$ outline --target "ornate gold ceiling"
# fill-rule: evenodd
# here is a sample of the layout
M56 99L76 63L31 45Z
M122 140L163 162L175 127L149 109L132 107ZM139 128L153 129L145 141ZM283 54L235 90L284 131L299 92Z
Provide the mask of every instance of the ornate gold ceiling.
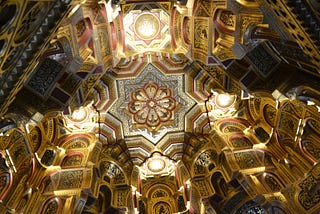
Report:
M315 9L320 7L315 1L271 1L267 0L203 1L127 1L63 0L29 1L7 0L0 3L0 213L123 213L130 214L191 213L195 214L208 213L319 213L319 205L320 97L319 74L319 15Z

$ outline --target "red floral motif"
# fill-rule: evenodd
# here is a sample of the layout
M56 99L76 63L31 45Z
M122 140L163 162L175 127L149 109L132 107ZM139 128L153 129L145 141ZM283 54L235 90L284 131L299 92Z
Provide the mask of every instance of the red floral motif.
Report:
M173 111L176 106L176 100L172 96L172 92L169 88L163 87L159 87L155 82L150 82L145 85L144 88L140 88L136 90L131 93L131 100L128 105L129 112L133 114L133 119L137 124L141 124L145 125L153 130L158 128L165 123L169 121L173 118Z

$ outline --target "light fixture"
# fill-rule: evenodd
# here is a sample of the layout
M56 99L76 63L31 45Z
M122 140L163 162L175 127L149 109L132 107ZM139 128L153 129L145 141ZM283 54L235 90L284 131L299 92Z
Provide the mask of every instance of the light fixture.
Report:
M82 107L81 108L74 110L72 114L72 119L77 120L75 121L80 121L85 119L87 114L86 110Z
M148 13L144 13L140 15L139 15L135 22L135 32L139 38L146 40L150 40L154 38L158 33L160 29L160 24L158 19L152 14Z
M156 151L142 164L140 168L140 172L142 173L143 177L149 177L160 176L169 175L173 173L174 173L175 165L172 160L171 160L167 157L162 155L162 154L157 151Z
M147 167L148 165L148 169L153 172L159 172L164 169L165 165L165 161L163 160L159 157L160 158L154 158L149 161Z
M224 92L223 91L219 92L212 90L211 89L212 94L206 103L207 112L211 122L218 118L227 117L234 115L237 110L238 105L239 103L237 99L237 95L231 94Z
M234 103L236 99L236 95L231 95L227 93L221 93L223 94L218 94L215 98L216 104L220 107L225 108L230 106Z

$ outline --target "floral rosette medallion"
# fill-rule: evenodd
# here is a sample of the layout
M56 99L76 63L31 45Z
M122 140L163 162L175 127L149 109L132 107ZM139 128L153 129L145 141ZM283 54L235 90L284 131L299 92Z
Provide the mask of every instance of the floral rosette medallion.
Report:
M174 111L176 107L176 100L172 96L172 91L170 88L158 86L155 82L149 82L142 88L137 89L131 93L131 100L128 104L128 108L130 113L132 114L132 118L137 128L146 128L150 131L155 132L163 126L170 125L173 121L174 115Z

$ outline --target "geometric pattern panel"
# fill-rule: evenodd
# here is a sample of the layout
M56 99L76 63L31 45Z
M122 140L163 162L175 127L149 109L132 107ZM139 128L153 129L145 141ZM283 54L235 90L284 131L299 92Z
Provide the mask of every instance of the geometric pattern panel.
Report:
M110 113L123 123L124 136L126 137L143 136L154 144L157 144L166 133L171 132L179 132L184 131L185 123L184 119L185 115L194 105L195 101L188 96L185 92L184 87L185 78L183 74L176 74L168 75L163 73L151 63L144 67L141 73L135 78L122 79L117 80L118 98L110 110ZM144 85L144 89L140 87ZM158 107L157 111L154 107ZM149 116L149 120L145 118Z

